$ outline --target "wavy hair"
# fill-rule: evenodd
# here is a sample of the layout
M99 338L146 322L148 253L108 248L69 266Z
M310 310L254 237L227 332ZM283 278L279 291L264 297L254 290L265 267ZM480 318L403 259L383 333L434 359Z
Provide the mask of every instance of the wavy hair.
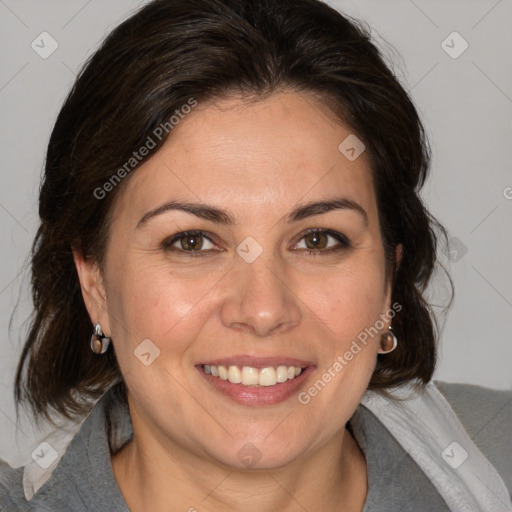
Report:
M392 281L392 302L403 306L393 319L394 330L401 343L390 355L380 356L368 387L381 390L416 379L425 385L432 377L436 360L436 320L424 295L436 265L438 234L447 235L443 227L431 216L418 194L427 177L430 163L430 147L416 108L378 48L372 43L368 28L317 0L153 0L113 30L81 70L57 118L49 143L39 199L40 224L31 251L31 280L34 309L16 377L15 395L17 403L28 403L37 417L56 412L68 417L86 412L88 400L97 398L122 378L113 349L99 358L88 349L92 326L82 296L72 251L76 249L87 259L102 264L114 203L136 168L100 200L95 194L150 136L193 96L200 104L238 93L252 102L282 90L306 91L321 99L365 144L375 186L381 232L386 256L386 273ZM395 249L398 243L404 247L400 267L395 268ZM155 153L168 138L167 134L156 142Z

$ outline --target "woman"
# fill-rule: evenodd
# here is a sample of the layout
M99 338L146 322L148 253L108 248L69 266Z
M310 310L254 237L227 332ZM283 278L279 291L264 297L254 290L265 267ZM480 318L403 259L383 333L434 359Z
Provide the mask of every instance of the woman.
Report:
M2 510L265 511L512 510L505 482L491 462L490 442L504 454L511 444L505 416L500 417L498 434L473 442L468 432L476 429L474 413L463 426L431 379L436 359L434 321L423 294L436 264L437 224L417 195L428 174L429 154L421 122L410 100L362 29L317 0L199 0L153 1L113 31L80 74L59 115L48 148L45 176L40 193L41 224L34 245L32 262L35 315L20 362L17 380L17 400L29 403L38 418L61 416L74 420L35 449L32 463L16 470L4 470L0 483ZM507 412L505 393L446 386L444 392L460 405L469 397Z

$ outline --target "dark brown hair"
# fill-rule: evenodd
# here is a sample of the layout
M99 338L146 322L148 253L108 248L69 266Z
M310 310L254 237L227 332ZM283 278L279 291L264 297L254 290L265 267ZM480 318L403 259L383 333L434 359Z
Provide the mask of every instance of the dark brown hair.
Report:
M444 230L423 205L418 193L427 178L430 157L428 144L419 116L409 97L370 38L369 31L318 0L157 0L148 4L114 30L82 69L58 116L49 143L39 202L40 225L32 249L32 288L34 312L18 368L15 391L17 403L28 402L37 416L56 411L67 416L86 411L85 400L97 398L111 385L122 380L113 349L103 356L94 356L89 347L92 325L84 304L71 249L75 249L101 266L108 237L110 213L120 192L134 170L98 200L98 192L147 140L152 133L192 98L202 104L235 93L253 101L281 90L307 91L322 99L364 142L373 173L388 275L393 281L392 302L403 306L393 320L394 331L400 342L395 352L379 357L369 388L382 390L415 379L426 384L432 377L436 359L435 318L423 295L436 265L437 230L447 237ZM400 242L403 246L402 265L395 269L394 250ZM151 151L156 152L167 139L167 132Z

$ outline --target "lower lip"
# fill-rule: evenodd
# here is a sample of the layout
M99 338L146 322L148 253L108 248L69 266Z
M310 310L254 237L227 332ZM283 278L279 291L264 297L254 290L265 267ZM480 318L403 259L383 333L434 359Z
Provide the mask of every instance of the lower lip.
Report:
M243 405L256 406L263 406L281 403L297 393L300 388L309 376L314 370L314 366L309 366L305 368L299 376L285 382L271 386L259 387L245 386L241 384L234 384L226 380L221 379L205 373L202 367L198 366L197 368L200 373L212 387L212 388L236 402Z

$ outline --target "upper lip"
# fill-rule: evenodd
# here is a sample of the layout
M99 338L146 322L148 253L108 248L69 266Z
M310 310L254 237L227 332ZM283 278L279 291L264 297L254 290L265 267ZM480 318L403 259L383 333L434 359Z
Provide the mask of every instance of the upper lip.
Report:
M275 367L283 365L286 366L291 366L304 368L313 365L313 362L296 358L284 356L275 356L259 357L247 355L239 355L237 356L222 357L200 362L199 365L221 366L235 366L242 367L244 366L256 368Z

